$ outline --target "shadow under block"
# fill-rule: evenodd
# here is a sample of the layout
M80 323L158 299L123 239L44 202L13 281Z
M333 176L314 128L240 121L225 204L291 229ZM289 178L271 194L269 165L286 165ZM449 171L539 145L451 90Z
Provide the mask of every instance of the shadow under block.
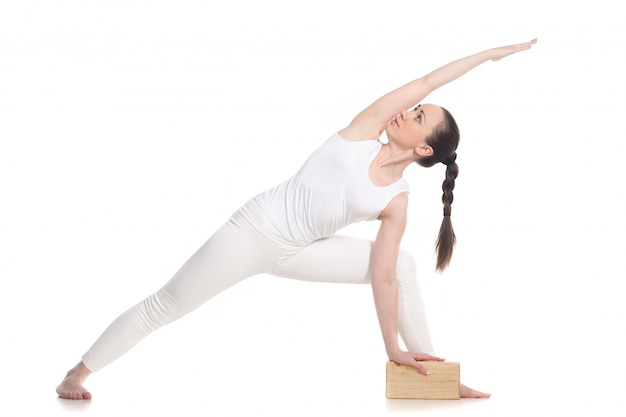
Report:
M390 399L427 399L458 400L460 397L460 364L453 362L446 362L426 361L420 363L429 371L429 375L424 375L420 373L413 367L405 365L400 365L388 360L386 368L386 397Z

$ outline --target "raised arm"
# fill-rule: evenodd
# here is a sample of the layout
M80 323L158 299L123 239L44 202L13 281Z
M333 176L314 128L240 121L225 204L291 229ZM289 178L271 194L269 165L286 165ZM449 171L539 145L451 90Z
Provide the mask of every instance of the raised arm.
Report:
M425 97L438 88L460 77L472 69L489 60L497 61L511 54L529 49L537 41L535 39L529 42L493 48L465 57L449 63L384 95L358 114L346 128L341 131L341 136L349 140L370 139L378 138L393 117L422 101Z

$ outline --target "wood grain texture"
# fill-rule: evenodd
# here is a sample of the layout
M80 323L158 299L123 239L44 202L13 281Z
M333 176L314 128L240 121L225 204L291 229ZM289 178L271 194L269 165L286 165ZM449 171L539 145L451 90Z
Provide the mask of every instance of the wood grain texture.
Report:
M423 366L429 371L429 375L424 375L418 372L414 367L397 364L388 360L386 370L386 396L390 399L435 399L458 400L460 397L460 364L453 362L422 362Z

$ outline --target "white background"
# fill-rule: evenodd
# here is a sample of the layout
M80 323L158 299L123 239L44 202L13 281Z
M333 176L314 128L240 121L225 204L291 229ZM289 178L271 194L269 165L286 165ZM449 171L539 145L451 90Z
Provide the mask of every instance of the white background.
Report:
M574 411L624 416L624 289L624 136L626 36L616 2L480 1L236 1L27 1L4 1L0 6L0 235L1 415L56 415L79 411L86 415L354 416L435 414L493 416L566 414ZM407 169L412 188L410 220L403 245L416 256L436 349L441 356L460 363L463 382L494 394L489 401L392 401L384 399L384 353L369 287L303 283L262 276L236 286L182 320L154 334L128 354L86 382L95 399L88 402L59 401L53 389L113 318L160 287L232 212L253 195L288 178L313 149L378 96L451 60L494 46L540 38L533 50L485 64L426 99L453 112L462 131L453 218L459 242L452 265L444 275L434 274L433 245L441 216L440 189L444 167ZM374 238L376 223L353 226L344 233Z

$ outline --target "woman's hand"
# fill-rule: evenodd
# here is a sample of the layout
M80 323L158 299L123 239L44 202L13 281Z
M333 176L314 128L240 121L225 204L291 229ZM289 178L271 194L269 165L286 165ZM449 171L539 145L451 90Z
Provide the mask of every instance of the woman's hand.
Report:
M420 354L402 351L398 351L395 355L390 355L389 359L393 362L404 365L408 365L416 368L421 374L428 375L429 372L426 369L419 361L433 361L442 362L446 360L427 354Z
M492 60L497 61L503 58L518 52L530 49L532 45L534 45L537 41L537 39L533 39L532 41L513 45L509 45L491 49L489 51Z
M433 91L465 74L472 69L490 60L496 61L517 52L529 49L538 40L534 39L532 41L514 45L509 45L491 49L486 49L474 54L449 63L384 95L361 112L351 121L350 125L340 131L342 137L349 140L356 140L378 138L394 116L422 101L426 97Z

